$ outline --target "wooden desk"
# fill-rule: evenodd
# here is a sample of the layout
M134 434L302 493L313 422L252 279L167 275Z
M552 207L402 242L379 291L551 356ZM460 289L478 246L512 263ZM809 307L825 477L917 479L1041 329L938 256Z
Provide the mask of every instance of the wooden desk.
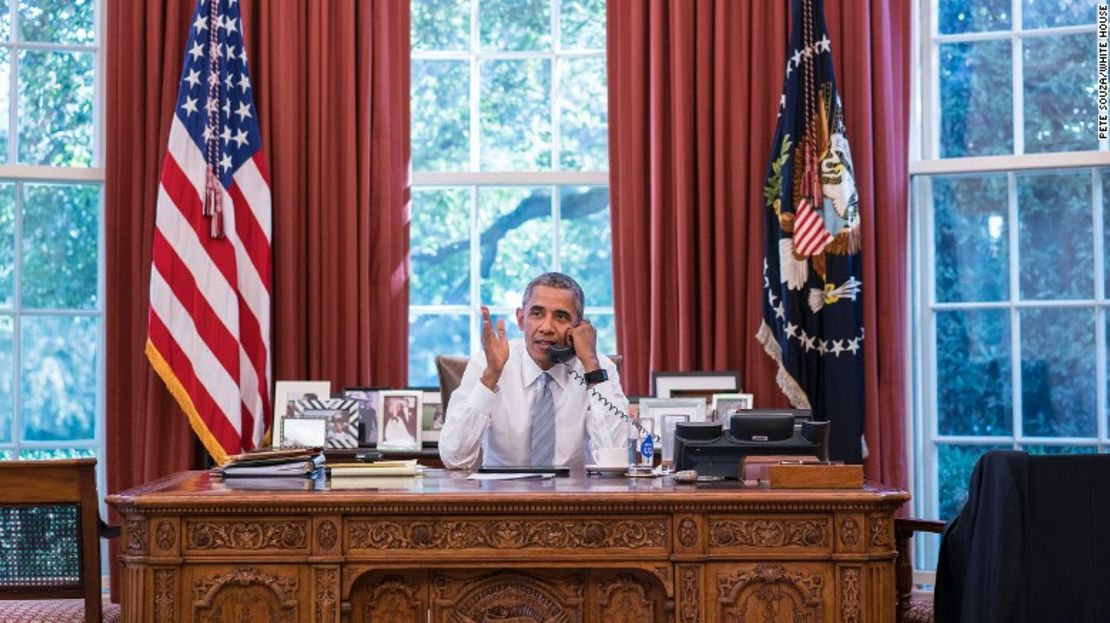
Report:
M668 479L634 479L575 476L550 480L473 481L463 473L435 472L418 479L386 479L376 489L332 490L323 482L317 490L239 490L204 472L184 472L107 498L122 516L123 622L132 623L275 621L336 622L390 621L611 622L677 621L683 623L750 622L892 622L895 610L893 512L909 498L905 492L869 485L858 491L744 489L734 482L676 486Z

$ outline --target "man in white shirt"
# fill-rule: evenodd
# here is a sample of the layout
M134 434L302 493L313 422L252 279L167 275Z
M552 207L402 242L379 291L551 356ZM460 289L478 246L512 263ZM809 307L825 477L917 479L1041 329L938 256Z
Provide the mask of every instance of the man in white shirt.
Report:
M578 283L562 273L546 273L531 281L524 294L523 307L516 310L517 322L525 337L507 341L504 320L498 320L495 332L488 309L482 306L482 352L471 357L457 390L452 394L439 440L440 457L448 468L474 468L481 459L485 466L564 465L575 469L596 461L591 449L626 445L627 428L621 414L627 413L628 401L622 391L616 367L609 358L596 352L596 331L583 316L584 295ZM553 345L572 345L577 355L564 364L552 364L548 354ZM550 429L553 416L553 451Z

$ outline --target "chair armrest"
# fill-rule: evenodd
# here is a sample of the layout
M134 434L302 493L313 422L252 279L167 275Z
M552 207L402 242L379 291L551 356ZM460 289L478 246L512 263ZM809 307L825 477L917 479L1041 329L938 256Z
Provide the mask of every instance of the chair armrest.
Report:
M108 538L106 539L119 538L121 535L121 527L110 525L98 518L98 530L100 538Z
M910 608L910 601L913 583L913 571L910 544L914 532L943 533L946 524L940 521L909 518L895 518L895 542L897 551L896 576L897 608L896 621L903 621Z

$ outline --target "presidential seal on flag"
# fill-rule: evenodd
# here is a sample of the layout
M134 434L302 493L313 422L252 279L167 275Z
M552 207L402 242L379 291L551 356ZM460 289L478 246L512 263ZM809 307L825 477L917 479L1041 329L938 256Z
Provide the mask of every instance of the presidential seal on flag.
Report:
M795 408L811 408L815 418L830 421L830 457L855 463L862 460L862 427L864 414L861 289L862 270L858 197L842 107L835 83L831 51L821 0L793 0L791 33L776 131L763 194L765 215L763 293L763 321L756 335L768 355L777 362L777 383Z

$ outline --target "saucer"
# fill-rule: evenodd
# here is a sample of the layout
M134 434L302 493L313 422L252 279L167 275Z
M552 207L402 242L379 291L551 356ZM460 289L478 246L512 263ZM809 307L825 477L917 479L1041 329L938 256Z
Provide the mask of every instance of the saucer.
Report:
M584 466L587 473L608 474L623 474L627 472L628 468L626 465L621 465L609 466L593 464L588 464Z

